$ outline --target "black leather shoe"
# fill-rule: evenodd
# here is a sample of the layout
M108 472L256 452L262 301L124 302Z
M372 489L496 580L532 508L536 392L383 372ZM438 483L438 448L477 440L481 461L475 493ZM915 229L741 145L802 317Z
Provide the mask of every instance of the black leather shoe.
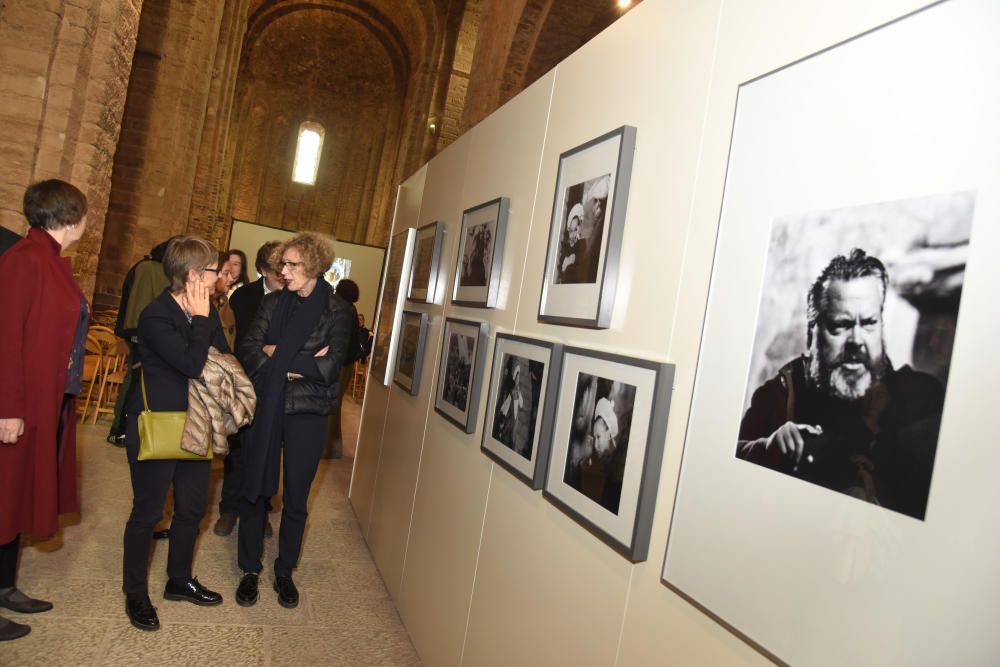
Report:
M278 600L280 605L286 608L296 608L299 602L299 593L291 577L279 576L275 575L274 589L278 594Z
M47 601L31 598L26 595L14 586L6 589L0 589L0 605L15 612L28 614L48 611L53 608L53 604Z
M166 585L163 596L166 600L180 601L188 601L201 606L214 606L222 603L223 599L221 595L202 586L195 577L185 582L177 582L169 579Z
M164 530L155 531L151 534L154 540L164 540L169 539L170 533L169 529L162 529Z
M11 620L0 617L0 642L14 640L29 634L31 630L30 626L18 623Z
M132 625L139 629L147 631L154 631L159 630L160 626L155 608L152 604L147 594L140 597L127 597L125 606L126 612Z
M236 600L239 605L246 607L254 605L258 601L259 595L259 573L245 572L241 579L236 592Z

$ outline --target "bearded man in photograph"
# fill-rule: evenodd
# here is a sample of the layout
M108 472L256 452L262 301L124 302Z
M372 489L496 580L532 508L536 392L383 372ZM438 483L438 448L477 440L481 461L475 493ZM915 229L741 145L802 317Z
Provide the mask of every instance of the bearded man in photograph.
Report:
M737 457L920 519L924 519L944 397L944 386L934 377L906 366L895 369L885 351L883 311L889 278L882 261L856 248L848 256L838 255L827 265L808 291L807 353L785 364L775 376L756 389L740 427Z

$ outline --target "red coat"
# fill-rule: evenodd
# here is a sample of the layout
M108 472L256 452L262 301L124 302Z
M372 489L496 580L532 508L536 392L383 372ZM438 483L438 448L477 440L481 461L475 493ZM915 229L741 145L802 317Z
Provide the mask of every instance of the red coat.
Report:
M77 511L75 441L76 419L72 401L63 409L67 368L80 311L81 290L74 280L70 259L60 257L61 246L44 230L32 228L26 237L0 256L0 418L24 418L24 433L14 445L0 443L0 544L7 544L20 532L46 537L58 531L58 513ZM61 420L63 424L61 441L57 450L57 436Z

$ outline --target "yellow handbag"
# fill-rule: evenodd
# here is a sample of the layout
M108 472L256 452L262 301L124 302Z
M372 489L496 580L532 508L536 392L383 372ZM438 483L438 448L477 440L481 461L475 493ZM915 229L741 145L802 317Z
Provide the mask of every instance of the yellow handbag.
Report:
M212 449L211 434L209 436L209 445L205 456L193 454L181 448L181 441L186 419L186 412L153 411L149 409L143 373L141 375L141 385L144 409L138 417L139 445L138 460L211 460L213 455Z

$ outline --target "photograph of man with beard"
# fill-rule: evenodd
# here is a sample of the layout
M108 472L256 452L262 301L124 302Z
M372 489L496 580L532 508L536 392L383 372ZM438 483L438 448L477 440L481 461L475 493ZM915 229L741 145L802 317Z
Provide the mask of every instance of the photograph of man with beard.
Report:
M945 392L943 383L931 374L903 365L895 368L886 351L885 304L891 279L883 261L857 248L832 258L807 291L806 353L786 363L754 392L740 426L736 457L922 520L925 515Z

